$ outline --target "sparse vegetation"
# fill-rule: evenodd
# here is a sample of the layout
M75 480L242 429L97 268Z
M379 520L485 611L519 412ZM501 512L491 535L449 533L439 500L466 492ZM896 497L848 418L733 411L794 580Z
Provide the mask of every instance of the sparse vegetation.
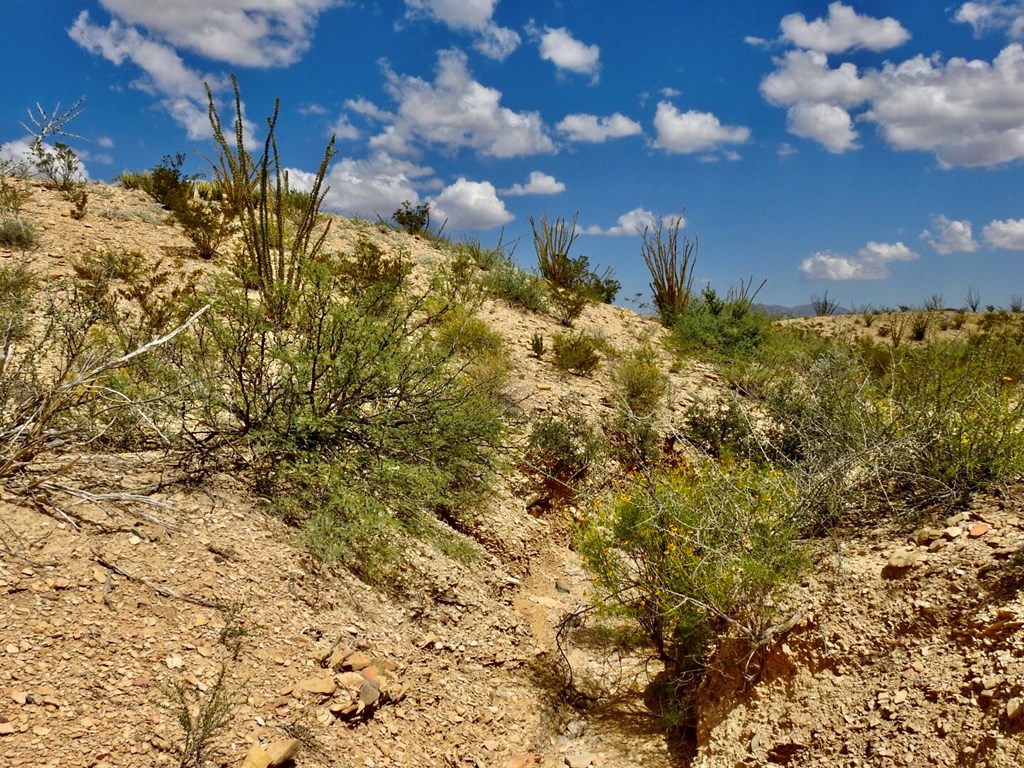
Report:
M663 217L659 217L658 226L652 230L646 226L642 232L642 254L652 279L650 286L654 305L662 322L670 326L687 311L692 295L692 287L699 250L698 240L691 241L684 237L680 254L679 231L683 220L682 216L673 217L666 223Z
M812 295L810 301L812 309L815 315L821 317L834 315L839 307L839 301L828 296L828 292L826 291L821 295Z
M557 334L553 337L552 351L552 361L557 369L586 377L600 365L601 359L600 351L603 344L595 337L582 331L573 333Z

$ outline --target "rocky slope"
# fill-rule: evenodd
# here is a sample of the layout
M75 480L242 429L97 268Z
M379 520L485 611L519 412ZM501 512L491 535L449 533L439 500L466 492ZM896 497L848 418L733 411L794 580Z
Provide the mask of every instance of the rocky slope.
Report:
M588 582L559 515L529 515L518 477L507 477L478 516L480 553L470 564L457 562L423 545L409 552L407 566L418 587L398 598L312 560L296 542L295 531L267 514L241 478L223 474L197 488L178 483L166 455L145 453L84 456L64 482L94 494L88 499L51 489L46 503L0 488L0 765L104 768L179 764L181 702L221 703L226 724L213 765L240 766L255 746L297 739L296 766L470 766L510 768L532 765L667 767L691 763L687 750L668 740L644 699L658 666L609 646L584 625L558 635L564 616L587 603ZM818 570L791 592L787 608L797 620L758 660L726 659L706 683L695 765L1017 765L1022 760L1024 605L1017 592L1024 572L1013 557L1024 542L1020 497L1009 489L929 531L887 531L820 545ZM93 184L87 218L75 222L55 193L37 187L25 215L41 230L41 245L27 257L41 275L65 274L71 257L103 249L137 250L149 263L183 256L187 243L161 210L139 193ZM518 397L528 415L556 411L571 401L597 421L613 412L604 377L569 377L529 354L532 334L557 332L556 322L488 300L480 314L509 341ZM590 307L578 324L623 349L660 332L656 324L623 308ZM444 257L424 241L338 218L327 247L344 248L362 233L386 249L403 248L420 264ZM716 381L707 367L693 363L673 373L669 421ZM578 687L594 697L586 707L572 708L562 695L564 654L572 663ZM186 259L185 268L208 272L219 265ZM0 263L24 258L20 252L0 250Z

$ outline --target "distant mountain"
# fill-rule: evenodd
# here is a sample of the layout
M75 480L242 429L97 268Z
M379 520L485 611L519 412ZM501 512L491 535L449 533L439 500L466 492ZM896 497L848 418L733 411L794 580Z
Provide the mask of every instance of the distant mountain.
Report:
M791 307L780 305L775 305L757 304L761 308L771 316L776 317L812 317L816 315L815 311L812 304L805 304ZM838 315L848 314L852 311L844 307L838 307L833 314Z

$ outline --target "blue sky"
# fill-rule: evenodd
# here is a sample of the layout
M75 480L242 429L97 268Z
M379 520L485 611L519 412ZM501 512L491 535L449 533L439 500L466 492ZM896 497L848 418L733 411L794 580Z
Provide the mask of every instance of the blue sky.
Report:
M204 170L201 154L212 154L203 83L208 82L230 120L230 73L238 74L248 120L257 133L280 96L279 147L296 180L315 168L331 133L338 135L338 153L329 173L328 207L344 214L386 218L405 200L431 203L435 224L447 219L446 234L518 243L515 259L532 264L529 216L580 217L576 252L614 270L624 285L621 300L648 288L636 228L685 211L685 233L701 241L696 277L722 291L744 279L768 280L760 300L794 306L826 291L847 306L915 304L936 293L958 307L972 285L984 304L1004 305L1024 288L1024 3L1019 0L810 2L803 0L663 1L361 0L0 0L8 30L0 55L0 142L9 154L24 146L26 111L38 102L47 111L85 95L85 111L72 128L86 140L72 142L92 179L109 180L121 171L150 169L167 153L187 152L192 170Z

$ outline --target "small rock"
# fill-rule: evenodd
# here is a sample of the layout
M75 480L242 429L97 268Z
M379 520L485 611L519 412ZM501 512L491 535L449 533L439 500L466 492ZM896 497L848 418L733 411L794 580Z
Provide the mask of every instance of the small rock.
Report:
M950 540L954 540L960 537L963 531L959 526L954 525L948 527L943 530L943 535L946 539Z
M977 523L970 527L968 534L970 538L979 538L984 535L990 530L991 526L985 523Z
M915 543L922 546L928 544L937 539L942 538L944 532L940 529L930 528L923 528L915 533L912 538Z
M565 756L565 763L568 768L588 768L594 763L594 755L587 753L576 753Z
M556 580L555 584L557 592L565 593L567 594L572 592L571 588L568 583L562 580Z
M1008 719L1012 722L1024 718L1024 702L1018 698L1013 698L1008 701L1006 705L1006 714Z
M334 679L323 677L313 677L300 680L295 687L297 690L324 695L330 695L334 693L336 686Z

